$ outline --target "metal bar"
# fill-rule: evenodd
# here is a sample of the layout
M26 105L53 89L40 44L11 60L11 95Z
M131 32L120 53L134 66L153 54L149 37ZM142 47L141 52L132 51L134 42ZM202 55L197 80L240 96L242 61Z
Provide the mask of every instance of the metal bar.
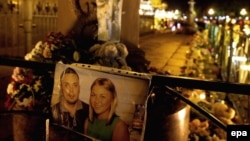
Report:
M169 93L177 97L189 105L193 108L198 111L214 123L219 127L226 131L227 128L225 124L223 123L210 113L206 111L202 108L191 101L177 92L171 88L167 86L166 87L168 92L171 92Z
M176 76L162 75L152 75L152 86L155 85L159 85L166 86L164 85L173 86L177 87L176 86L188 88L194 88L207 90L216 91L239 94L250 95L250 85L248 84L233 83L225 82L211 81L207 80L203 80L192 78ZM28 61L21 59L13 58L9 58L0 56L0 65L12 66L16 66L28 68L37 69L42 69L42 70L46 69L54 71L55 67L55 64L51 63Z
M152 86L155 85L159 85L166 86L164 85L173 86L177 87L176 86L188 88L194 88L207 90L216 91L239 94L250 95L250 85L248 84L233 83L225 82L221 82L213 81L203 80L192 78L176 76L160 75L152 75ZM0 65L12 66L16 66L28 68L37 69L42 69L42 70L46 69L54 71L55 67L55 64L51 63L28 61L22 59L14 58L9 58L0 56Z
M217 91L229 93L239 94L250 95L250 85L248 84L243 84L226 82L222 82L206 80L202 80L193 78L182 77L178 76L157 75L153 75L152 78L152 86L157 85L166 86L164 85L172 86L176 87L176 86L180 87L201 89L213 91Z
M4 57L0 56L0 65L8 66L12 66L16 67L15 66L27 68L36 69L40 69L44 70L45 69L54 71L55 67L55 64L51 63L38 62L32 61L28 61L23 59L17 58L12 58Z

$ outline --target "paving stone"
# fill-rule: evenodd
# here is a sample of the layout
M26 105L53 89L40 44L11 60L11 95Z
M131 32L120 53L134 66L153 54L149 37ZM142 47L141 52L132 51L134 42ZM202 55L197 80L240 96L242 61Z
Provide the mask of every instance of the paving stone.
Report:
M186 60L182 59L179 59L171 58L168 62L166 66L176 66L181 67L185 65Z

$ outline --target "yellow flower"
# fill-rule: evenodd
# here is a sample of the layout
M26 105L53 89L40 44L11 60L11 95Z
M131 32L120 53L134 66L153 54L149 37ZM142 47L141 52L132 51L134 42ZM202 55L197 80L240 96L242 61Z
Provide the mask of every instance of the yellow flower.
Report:
M35 82L35 83L33 87L33 89L36 91L34 92L38 92L40 87L42 86L41 80L40 79L36 81Z
M33 101L33 96L31 96L27 98L24 98L22 102L17 98L15 98L15 99L18 104L19 105L27 107L30 106L30 105Z
M7 94L13 94L14 92L14 83L12 82L8 84L7 89Z
M43 51L43 57L46 58L52 58L52 53L48 44L47 43Z

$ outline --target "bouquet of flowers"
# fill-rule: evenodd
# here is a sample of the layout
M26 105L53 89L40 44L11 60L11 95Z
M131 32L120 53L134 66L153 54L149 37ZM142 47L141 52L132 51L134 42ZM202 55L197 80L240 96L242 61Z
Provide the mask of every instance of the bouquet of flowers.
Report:
M51 96L53 88L53 73L45 69L42 71L40 70L38 71L31 69L17 67L14 68L12 76L7 88L7 99L5 103L5 107L9 110L20 110L37 111L48 112L50 104ZM74 40L63 35L62 33L50 32L46 37L44 41L39 41L31 51L24 56L24 59L28 61L44 62L53 63L61 62L66 63L70 63L79 61L80 56L78 52L77 48L74 43Z
M16 110L37 111L41 111L46 113L49 109L51 96L53 88L53 80L52 75L48 72L41 74L34 71L30 69L21 68L19 67L15 67L12 74L10 82L8 85L7 90L7 99L5 103L5 107L9 110Z
M59 61L66 63L78 62L80 59L80 54L78 49L75 44L74 40L65 36L61 33L59 31L58 33L54 32L50 32L46 37L44 41L38 41L32 51L26 54L24 58L27 60L43 62L55 63Z

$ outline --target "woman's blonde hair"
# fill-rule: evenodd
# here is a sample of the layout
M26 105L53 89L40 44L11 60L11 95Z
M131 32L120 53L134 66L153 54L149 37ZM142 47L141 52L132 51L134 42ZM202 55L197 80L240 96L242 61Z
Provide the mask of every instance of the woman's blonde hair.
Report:
M90 91L92 91L92 88L96 85L102 86L107 90L111 92L113 100L111 104L109 115L107 120L106 124L109 124L111 120L111 119L115 113L115 110L118 102L117 93L115 87L113 83L110 79L106 78L97 78L92 84L90 88ZM90 102L88 103L90 103L89 110L89 120L92 122L96 115L95 114Z

